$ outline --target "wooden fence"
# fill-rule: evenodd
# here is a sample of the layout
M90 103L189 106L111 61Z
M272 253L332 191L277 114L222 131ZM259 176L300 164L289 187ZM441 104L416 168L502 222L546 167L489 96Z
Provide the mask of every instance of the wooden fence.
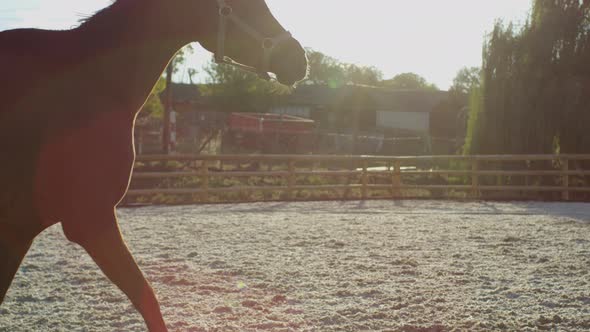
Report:
M583 196L590 192L590 169L586 168L590 163L590 155L496 155L474 156L414 156L402 157L366 156L283 155L152 155L137 157L136 170L127 198L147 197L155 195L198 195L201 203L210 201L210 196L231 193L264 192L280 192L283 200L297 200L297 193L327 190L343 193L335 199L354 198L349 194L355 190L359 199L382 198L402 198L413 197L412 192L438 192L443 197L453 197L448 193L463 193L457 198L482 199L490 198L509 199L517 197L526 198L522 193L552 193L547 199L571 201L573 195ZM272 185L213 185L213 179L263 179L267 178L284 179ZM329 179L338 178L347 180L336 184L302 184L305 178L311 176ZM194 186L174 186L174 180L193 179ZM174 162L176 167L163 167ZM245 170L238 165L251 165ZM382 192L380 196L372 195L376 191ZM135 184L143 182L143 187ZM153 185L146 188L146 183ZM150 168L145 165L156 165Z

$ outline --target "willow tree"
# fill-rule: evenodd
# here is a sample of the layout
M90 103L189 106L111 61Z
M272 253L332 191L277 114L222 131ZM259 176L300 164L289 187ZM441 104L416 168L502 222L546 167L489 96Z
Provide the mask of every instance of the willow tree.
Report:
M519 29L513 24L505 25L498 21L483 48L482 81L481 88L473 92L470 108L469 136L466 146L466 153L492 154L499 153L590 153L590 132L586 127L590 119L590 0L535 0L527 23Z

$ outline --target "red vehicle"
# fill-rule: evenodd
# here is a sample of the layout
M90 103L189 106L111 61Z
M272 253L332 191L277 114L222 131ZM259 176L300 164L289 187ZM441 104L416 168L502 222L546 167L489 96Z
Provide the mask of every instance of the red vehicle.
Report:
M312 148L312 140L315 127L315 121L288 115L260 113L231 113L228 119L228 126L231 142L241 148L256 150L268 153L294 153L311 152Z

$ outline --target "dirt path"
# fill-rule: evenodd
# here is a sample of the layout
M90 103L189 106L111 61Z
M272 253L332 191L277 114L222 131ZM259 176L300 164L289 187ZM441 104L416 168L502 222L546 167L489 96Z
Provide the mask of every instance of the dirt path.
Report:
M164 313L172 331L488 331L492 330L535 331L541 330L590 331L590 204L510 203L467 203L436 201L287 203L123 209L119 211L122 227L131 249L161 298ZM36 241L0 310L0 331L144 331L143 322L120 292L109 283L81 249L66 242L59 227L48 230Z

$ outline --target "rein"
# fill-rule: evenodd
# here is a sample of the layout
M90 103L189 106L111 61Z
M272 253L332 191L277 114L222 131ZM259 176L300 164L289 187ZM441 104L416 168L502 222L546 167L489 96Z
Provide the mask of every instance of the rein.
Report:
M223 64L227 64L252 73L258 74L260 78L267 80L271 79L269 74L271 58L275 48L282 43L292 38L291 32L286 31L272 38L266 37L233 13L233 8L227 4L225 0L217 0L219 8L219 25L217 45L217 50L214 56L216 63ZM255 67L244 65L233 60L225 55L225 44L228 21L230 21L243 31L252 37L261 44L262 52L260 67Z

